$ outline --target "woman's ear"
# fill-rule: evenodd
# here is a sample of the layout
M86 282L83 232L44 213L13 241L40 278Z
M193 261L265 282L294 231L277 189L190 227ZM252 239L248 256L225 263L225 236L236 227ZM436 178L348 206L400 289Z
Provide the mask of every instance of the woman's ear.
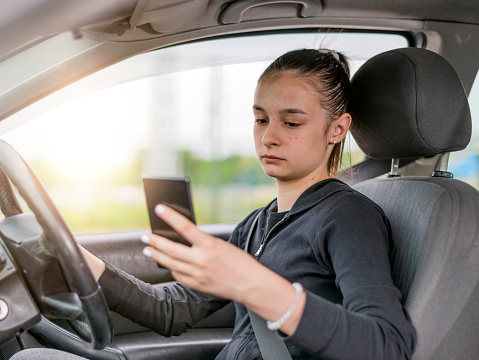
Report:
M330 143L338 143L342 141L345 137L349 129L351 122L351 115L348 113L343 113L338 119L334 120L331 124L330 131L331 129L330 136Z

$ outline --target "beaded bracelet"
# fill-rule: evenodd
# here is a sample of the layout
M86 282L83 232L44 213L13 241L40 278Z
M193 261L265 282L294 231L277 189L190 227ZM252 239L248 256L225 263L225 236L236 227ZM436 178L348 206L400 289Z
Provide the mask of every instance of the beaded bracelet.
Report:
M296 289L295 297L293 301L286 311L281 317L279 320L275 321L276 322L267 321L267 328L272 331L278 330L286 321L291 315L293 312L300 298L303 291L303 287L300 283L296 282L291 285Z

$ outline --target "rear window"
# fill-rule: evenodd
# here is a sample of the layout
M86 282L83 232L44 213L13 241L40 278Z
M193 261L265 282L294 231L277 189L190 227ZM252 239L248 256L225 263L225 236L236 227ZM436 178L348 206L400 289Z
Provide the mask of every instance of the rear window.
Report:
M476 79L475 80L469 96L469 102L472 119L472 133L471 140L468 146L465 150L457 152L451 152L450 157L448 171L453 173L454 177L462 180L477 188L479 187L479 76L476 75Z

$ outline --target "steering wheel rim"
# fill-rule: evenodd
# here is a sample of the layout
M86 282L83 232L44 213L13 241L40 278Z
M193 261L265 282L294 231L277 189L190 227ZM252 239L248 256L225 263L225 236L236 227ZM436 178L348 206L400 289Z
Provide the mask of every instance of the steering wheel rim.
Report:
M110 344L113 337L112 323L109 310L101 289L94 279L85 260L82 255L68 225L54 204L42 182L30 167L13 147L4 141L0 139L0 208L6 217L12 216L23 213L10 182L11 181L36 217L48 240L52 243L63 271L67 285L71 291L77 294L81 303L82 311L77 320L86 323L90 331L81 331L78 335L88 344L95 349L101 349Z

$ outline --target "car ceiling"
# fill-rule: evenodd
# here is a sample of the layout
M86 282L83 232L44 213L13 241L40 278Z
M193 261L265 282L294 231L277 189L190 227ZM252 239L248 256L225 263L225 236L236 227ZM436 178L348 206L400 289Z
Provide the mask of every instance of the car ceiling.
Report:
M98 70L135 54L175 44L210 37L238 33L304 28L325 28L403 31L410 32L417 40L416 46L425 47L442 55L454 65L463 80L466 91L470 90L478 69L479 59L479 4L478 0L448 1L432 0L428 1L406 0L401 1L353 0L290 0L238 0L234 1L216 0L101 0L3 0L0 5L0 75L3 80L0 84L0 120L4 120L27 106L65 86Z

